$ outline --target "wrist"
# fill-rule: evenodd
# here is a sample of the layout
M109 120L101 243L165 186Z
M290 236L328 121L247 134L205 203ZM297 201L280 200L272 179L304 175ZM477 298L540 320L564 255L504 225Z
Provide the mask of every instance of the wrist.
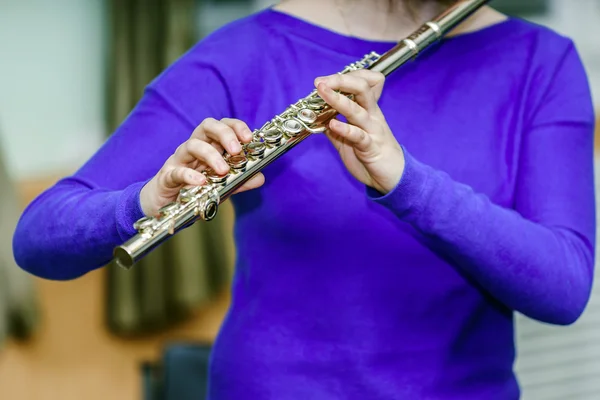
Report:
M116 224L119 234L123 240L127 240L136 232L133 226L135 222L144 216L140 201L140 195L144 182L138 182L127 187L120 193L116 211Z
M382 195L386 195L395 189L398 185L404 175L405 167L406 162L405 161L404 152L401 146L398 146L397 153L392 159L393 161L389 163L389 171L386 177L380 184L376 182L372 187Z
M159 207L151 201L152 196L149 194L153 191L151 187L154 182L154 178L145 184L140 191L139 196L139 202L141 210L146 217L151 217L156 215L158 211Z
M378 192L375 188L367 187L366 193L368 198L385 207L391 209L398 214L403 214L415 211L422 205L424 196L426 196L426 189L429 184L428 182L432 171L431 168L419 162L403 147L403 164L402 172L395 186L386 192Z

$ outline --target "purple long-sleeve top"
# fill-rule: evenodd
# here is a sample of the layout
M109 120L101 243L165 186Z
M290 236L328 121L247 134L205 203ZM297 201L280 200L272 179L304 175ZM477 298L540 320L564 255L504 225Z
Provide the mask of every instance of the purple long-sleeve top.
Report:
M406 167L398 186L384 196L352 179L325 136L315 135L265 169L266 184L260 189L235 195L237 261L231 306L213 348L209 399L362 399L517 399L520 393L514 373L513 315L515 311L551 324L571 324L582 314L588 300L593 274L595 223L593 172L593 138L594 116L586 75L572 41L547 29L514 18L479 31L449 38L388 77L380 105L395 136L405 149ZM269 9L229 25L203 40L149 85L141 101L116 132L83 167L42 194L25 210L15 235L14 252L20 267L47 279L73 279L106 264L113 248L135 234L131 224L140 217L139 190L204 118L236 117L256 128L311 91L315 77L334 73L371 51L384 52L394 44L347 37L280 12Z

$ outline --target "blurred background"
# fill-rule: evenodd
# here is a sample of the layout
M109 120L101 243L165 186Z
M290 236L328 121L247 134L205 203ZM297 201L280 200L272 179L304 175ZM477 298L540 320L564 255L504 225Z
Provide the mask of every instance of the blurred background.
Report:
M50 282L31 278L12 267L9 242L12 224L29 201L59 178L75 171L101 144L127 114L142 92L144 85L195 42L226 23L273 4L270 0L0 0L0 220L4 231L0 233L0 399L59 399L63 400L138 399L153 391L166 390L165 370L179 355L194 354L189 370L202 375L210 345L227 310L229 299L228 285L234 254L231 233L233 219L230 207L225 206L210 230L195 226L173 244L144 261L145 266L127 274L111 266L72 282ZM568 328L554 328L517 316L518 371L526 400L600 399L600 289L597 284L591 303L581 320ZM600 0L496 0L493 4L501 10L550 27L574 39L589 74L595 103L600 109ZM172 342L185 345L173 348Z

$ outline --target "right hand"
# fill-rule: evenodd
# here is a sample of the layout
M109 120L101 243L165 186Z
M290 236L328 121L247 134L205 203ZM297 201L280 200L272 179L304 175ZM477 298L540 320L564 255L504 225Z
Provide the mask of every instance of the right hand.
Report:
M232 155L240 154L242 150L240 143L249 143L252 139L252 132L244 122L239 120L226 118L219 121L208 117L194 131L189 139L178 147L174 154L170 156L160 170L142 189L140 195L140 203L145 216L156 216L160 208L176 200L181 189L186 187L203 185L206 181L205 176L200 172L210 167L216 172L224 175L230 170L222 155L224 151ZM237 193L260 187L265 182L263 173L258 173L233 193Z

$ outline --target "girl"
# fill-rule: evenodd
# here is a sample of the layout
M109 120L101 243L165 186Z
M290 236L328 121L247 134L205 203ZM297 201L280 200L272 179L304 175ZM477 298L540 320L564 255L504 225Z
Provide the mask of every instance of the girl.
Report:
M313 136L251 180L235 195L237 260L231 308L215 343L211 364L209 399L237 399L518 399L519 389L514 373L513 312L553 324L571 324L582 314L590 293L594 255L595 215L592 165L594 117L586 75L572 41L548 29L505 16L489 8L482 9L438 45L387 78L366 70L339 77L335 73L372 50L382 53L448 6L443 1L333 0L289 0L226 26L202 41L149 85L142 100L114 135L78 172L54 185L27 208L14 237L14 252L19 265L34 274L50 279L73 279L110 261L112 248L134 235L133 222L174 200L182 186L204 184L200 170L229 171L221 153L238 154L257 128L316 86L321 97L346 118L330 122L328 134ZM336 90L355 95L355 103L337 94Z

